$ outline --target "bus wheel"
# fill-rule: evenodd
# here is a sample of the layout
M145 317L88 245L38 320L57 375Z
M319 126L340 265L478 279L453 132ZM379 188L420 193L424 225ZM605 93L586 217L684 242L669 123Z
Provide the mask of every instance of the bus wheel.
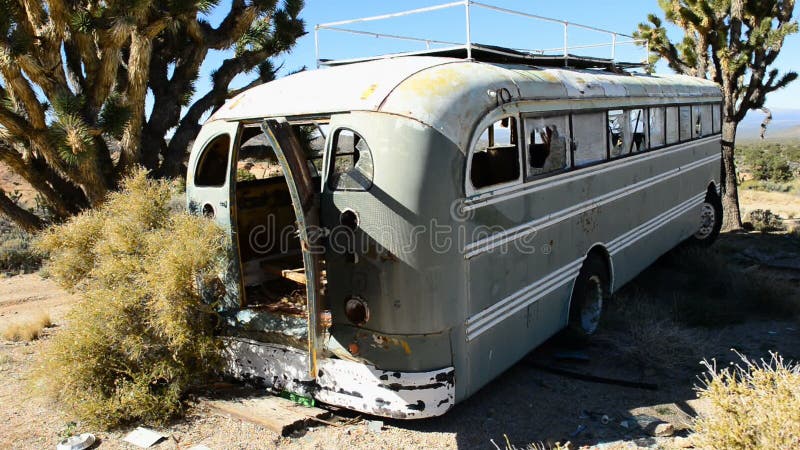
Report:
M699 227L695 234L692 236L691 241L698 244L705 245L710 245L715 241L720 232L722 226L723 210L721 200L715 191L710 189L707 194L705 199L700 208Z
M599 325L603 304L608 298L610 293L608 272L604 261L596 255L590 255L584 263L577 277L571 298L569 323L567 329L567 336L579 340L584 340L596 332Z

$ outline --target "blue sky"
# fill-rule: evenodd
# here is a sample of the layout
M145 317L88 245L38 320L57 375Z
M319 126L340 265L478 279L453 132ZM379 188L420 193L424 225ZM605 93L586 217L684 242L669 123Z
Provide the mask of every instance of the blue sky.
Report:
M656 0L578 0L560 1L528 0L484 0L485 3L632 35L638 23L645 20L649 12L661 13ZM315 68L314 28L316 24L394 12L444 3L448 0L403 0L385 1L363 0L306 0L306 5L301 15L306 22L307 35L300 39L292 51L274 58L277 65L283 63L283 73L304 67ZM472 7L473 42L524 48L546 48L561 47L563 40L563 28L558 25L509 16ZM366 24L347 26L362 30L415 36L446 41L464 41L464 7L459 7L442 11ZM323 30L320 34L321 57L338 58L363 56L396 51L423 49L424 44L402 43L365 36L356 36ZM788 37L774 66L782 70L800 70L800 35L796 34ZM787 88L772 94L767 98L767 106L777 109L786 108L797 109L800 96L800 81L796 81ZM212 52L203 66L198 84L198 95L209 87L209 74L228 55L223 52ZM570 45L611 41L609 36L570 28ZM617 47L617 60L641 60L645 54L642 48L629 45ZM229 7L229 2L222 2L210 15L211 24L219 23ZM583 51L598 56L610 56L610 49L604 48ZM675 42L683 35L676 27L669 32ZM244 84L250 77L241 75L234 82L237 86ZM664 63L657 65L657 72L671 73Z

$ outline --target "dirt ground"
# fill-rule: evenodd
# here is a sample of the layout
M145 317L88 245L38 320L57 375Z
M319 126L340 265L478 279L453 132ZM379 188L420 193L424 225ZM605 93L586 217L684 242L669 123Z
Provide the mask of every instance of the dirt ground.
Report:
M546 343L487 386L442 417L416 421L385 420L381 432L368 431L367 420L384 420L339 410L332 418L342 426L319 425L285 438L258 426L215 414L198 405L191 408L186 418L161 431L170 436L154 448L185 449L200 444L212 449L311 448L495 448L492 441L504 449L507 441L521 449L532 443L569 442L588 448L669 448L682 445L692 416L703 409L693 390L702 371L699 359L677 361L668 368L625 356L626 345L638 346L637 337L613 328L602 330L589 346L575 351L554 341ZM129 429L109 433L69 424L74 420L69 411L29 391L28 378L44 342L64 325L63 318L75 297L60 290L53 282L33 273L0 279L0 328L46 310L56 325L46 330L42 339L28 343L0 342L0 448L29 449L53 448L67 432L94 432L100 439L99 449L134 448L120 440ZM690 337L703 351L701 356L725 362L734 358L732 347L753 358L767 357L770 350L779 352L787 359L800 360L800 323L796 320L774 320L754 319L730 326L692 328ZM800 270L770 267L753 261L746 251L754 246L768 253L780 248L800 260L800 249L787 249L780 237L754 234L724 236L717 245L746 256L734 263L752 270L767 271L784 282L800 286ZM672 423L677 437L653 438L643 431L621 423L640 413ZM650 389L586 381L559 373L552 373L552 369L652 385ZM697 356L696 348L684 350L667 335L651 351L665 350ZM667 270L659 261L648 272L651 277Z

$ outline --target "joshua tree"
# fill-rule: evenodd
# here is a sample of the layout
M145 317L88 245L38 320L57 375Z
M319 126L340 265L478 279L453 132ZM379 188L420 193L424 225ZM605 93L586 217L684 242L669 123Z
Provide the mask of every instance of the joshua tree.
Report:
M141 165L160 176L181 175L188 145L199 130L201 116L217 108L238 91L231 91L230 84L236 75L258 71L248 87L273 79L274 71L269 58L288 50L305 31L299 15L304 0L232 0L223 21L215 28L203 18L220 0L0 0L0 161L26 180L38 193L56 221L99 203L133 165ZM210 50L234 50L212 74L210 90L190 105L200 67ZM34 230L43 226L41 218L21 208L0 189L0 212L25 229ZM155 103L149 118L145 113L145 99L149 90ZM175 127L174 135L168 141L165 134Z
M738 229L742 226L739 207L735 170L734 149L737 126L749 110L762 108L768 94L782 88L797 78L797 73L790 72L780 75L776 68L770 69L781 49L786 36L798 32L797 22L792 19L795 0L659 0L659 4L668 21L684 30L683 42L675 44L670 41L660 18L652 13L648 17L648 23L640 23L635 37L649 40L652 64L663 57L672 69L680 73L711 79L720 85L723 97L722 121L723 201L725 212L724 229Z

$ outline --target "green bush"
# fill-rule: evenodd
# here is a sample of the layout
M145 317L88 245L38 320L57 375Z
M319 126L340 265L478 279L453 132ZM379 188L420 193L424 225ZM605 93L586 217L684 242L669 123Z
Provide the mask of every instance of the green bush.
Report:
M221 362L219 343L213 336L215 318L212 306L202 303L199 286L212 280L222 269L225 251L222 231L210 220L169 210L173 190L167 182L148 180L142 169L123 181L123 190L110 196L101 208L84 213L65 224L51 228L43 234L37 245L51 256L47 267L52 277L69 289L79 288L81 297L68 316L68 327L54 337L45 350L38 381L57 398L66 403L81 420L96 426L113 427L136 421L161 423L182 413L186 391L216 374Z
M757 209L752 211L748 215L748 219L754 230L764 233L772 231L784 231L786 228L781 221L780 217L768 210Z
M0 273L7 273L30 272L35 271L40 266L42 258L40 254L32 248L32 235L20 229L6 220L0 217Z
M794 156L793 147L789 147L781 144L764 144L760 145L744 145L739 148L742 157L742 161L744 168L748 169L756 180L777 183L784 183L792 180L794 176L791 166L792 158Z

